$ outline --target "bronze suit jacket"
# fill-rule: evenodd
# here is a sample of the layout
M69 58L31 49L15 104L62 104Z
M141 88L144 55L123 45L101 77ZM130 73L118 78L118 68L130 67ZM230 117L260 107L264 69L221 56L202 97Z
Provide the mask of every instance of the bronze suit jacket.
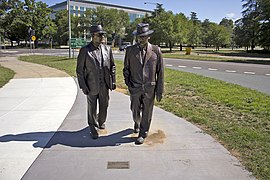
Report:
M145 62L143 62L143 58L141 56L140 50L138 45L134 45L127 48L124 61L124 66L123 73L126 85L128 86L131 95L136 93L142 90L147 93L154 93L154 92L158 95L162 95L164 87L164 73L163 60L160 49L158 47L148 43L147 52L145 58Z
M101 72L100 66L101 62L97 59L101 59L102 58L97 58L97 55L96 55L94 46L90 43L86 46L81 48L79 54L77 58L77 66L76 70L79 86L82 89L88 89L90 95L97 95L99 92L100 84L99 86L100 80L100 70ZM103 67L104 71L105 81L108 87L108 88L112 90L112 84L115 83L115 66L111 48L108 46L101 44L100 47L103 60Z

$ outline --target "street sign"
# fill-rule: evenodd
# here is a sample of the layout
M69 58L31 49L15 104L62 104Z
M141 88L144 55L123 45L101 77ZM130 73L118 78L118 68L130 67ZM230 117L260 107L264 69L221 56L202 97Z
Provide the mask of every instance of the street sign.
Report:
M37 37L33 36L31 37L32 41L35 41L37 39L35 38Z
M71 48L80 48L86 45L87 43L88 42L84 39L82 38L71 38Z

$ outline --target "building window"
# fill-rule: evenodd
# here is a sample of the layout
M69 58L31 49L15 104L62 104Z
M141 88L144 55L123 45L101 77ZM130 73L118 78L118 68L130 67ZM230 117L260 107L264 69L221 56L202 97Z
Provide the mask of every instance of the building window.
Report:
M81 17L84 16L84 12L86 8L84 7L80 7L80 9L79 13Z
M75 16L78 16L78 8L79 10L78 6L75 6Z
M129 13L130 22L134 22L137 17L137 14L131 13Z
M142 14L138 14L138 18L143 18L145 16Z

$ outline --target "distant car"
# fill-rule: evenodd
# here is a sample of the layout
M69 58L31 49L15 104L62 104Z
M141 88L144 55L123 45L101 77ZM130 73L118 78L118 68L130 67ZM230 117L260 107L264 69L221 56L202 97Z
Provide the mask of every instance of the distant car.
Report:
M121 45L119 48L120 51L124 51L128 46L131 46L129 45Z
M120 51L124 51L127 47L131 46L130 42L124 42L119 48Z

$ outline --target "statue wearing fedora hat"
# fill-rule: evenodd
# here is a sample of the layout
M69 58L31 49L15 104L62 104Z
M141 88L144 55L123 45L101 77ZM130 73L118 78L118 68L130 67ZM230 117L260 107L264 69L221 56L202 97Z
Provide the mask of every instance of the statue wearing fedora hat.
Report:
M163 60L162 55L160 49L156 46L149 43L149 35L155 31L149 29L149 24L141 23L137 25L137 30L133 33L137 38L137 44L128 47L125 54L123 74L124 75L125 83L128 87L130 93L131 107L134 123L134 133L139 133L138 137L135 144L142 144L147 136L150 127L152 116L154 102L155 96L157 101L161 101L164 87L164 73Z
M79 86L85 95L87 95L88 115L88 122L90 129L93 140L98 138L98 133L96 128L104 129L107 115L107 111L109 98L109 89L113 91L116 87L115 82L115 66L111 48L103 44L105 40L105 36L106 32L103 29L101 25L94 25L90 27L90 32L92 36L92 41L86 46L81 48L79 54L77 58L77 65L76 70ZM97 115L97 100L99 103L99 112Z

